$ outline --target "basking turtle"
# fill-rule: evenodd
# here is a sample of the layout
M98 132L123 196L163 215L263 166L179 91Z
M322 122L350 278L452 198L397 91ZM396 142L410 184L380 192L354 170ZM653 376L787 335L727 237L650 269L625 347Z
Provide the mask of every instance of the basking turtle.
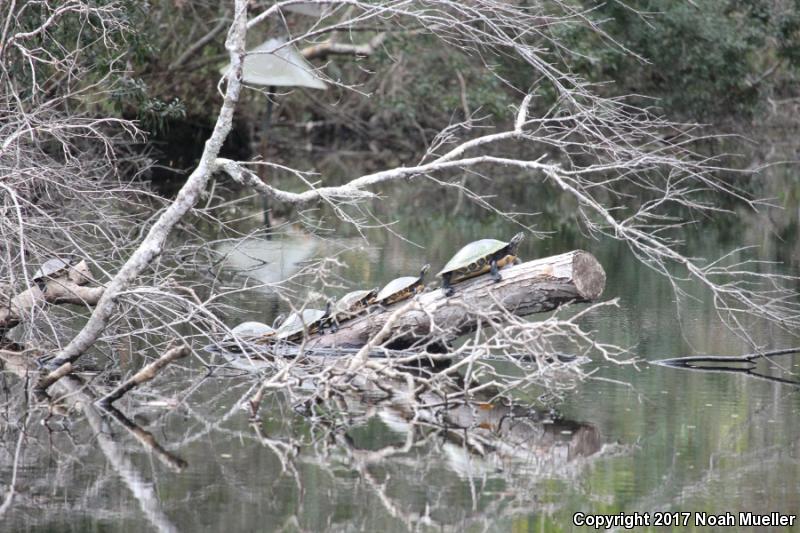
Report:
M442 277L443 283L442 287L446 296L451 296L454 292L452 284L490 272L493 280L498 283L502 278L499 269L513 262L519 262L517 255L517 247L524 237L524 233L520 232L513 237L509 242L505 242L493 239L483 239L468 244L456 253L438 274Z
M293 341L301 338L306 330L310 335L318 331L325 320L329 315L331 307L329 303L326 310L310 309L306 309L301 312L295 312L289 315L277 330L275 336L276 339L281 340Z
M427 264L421 268L419 277L408 276L395 279L387 284L376 296L376 303L386 306L409 298L415 294L421 292L424 287L423 280L431 265Z
M32 275L32 281L35 282L39 289L43 292L46 290L46 283L47 279L52 279L57 278L67 273L72 264L71 262L60 258L54 258L44 262L38 270Z
M274 336L276 332L275 328L259 322L251 321L246 321L231 329L231 333L222 339L221 344L226 350L233 351L240 351L239 343L236 339L243 343L249 343L257 340L262 341Z
M329 326L332 332L336 332L340 323L355 317L363 311L374 302L378 291L377 287L371 290L357 290L346 294L336 302L328 319L325 325Z

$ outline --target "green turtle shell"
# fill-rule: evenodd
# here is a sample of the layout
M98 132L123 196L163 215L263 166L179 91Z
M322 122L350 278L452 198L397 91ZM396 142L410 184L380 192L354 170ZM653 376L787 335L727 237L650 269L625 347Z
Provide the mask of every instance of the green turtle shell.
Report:
M502 250L510 244L510 243L494 239L482 239L466 245L453 256L438 274L440 276L447 273L452 272L477 270L487 265L492 255Z
M290 314L278 329L275 335L277 339L286 340L292 339L302 334L306 329L311 332L318 327L321 322L327 315L326 311L315 309L306 309L299 313L297 312Z
M58 258L53 258L43 263L39 269L33 274L32 279L34 281L59 275L67 271L71 265L68 261Z

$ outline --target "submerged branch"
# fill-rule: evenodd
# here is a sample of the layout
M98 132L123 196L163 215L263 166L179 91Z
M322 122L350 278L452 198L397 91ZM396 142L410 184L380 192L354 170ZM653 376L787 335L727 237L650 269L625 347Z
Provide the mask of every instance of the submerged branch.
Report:
M120 385L111 392L103 397L99 402L103 406L111 406L112 403L119 399L131 390L155 378L159 371L173 362L189 355L191 351L188 346L182 345L169 350L161 357L140 370L133 376Z

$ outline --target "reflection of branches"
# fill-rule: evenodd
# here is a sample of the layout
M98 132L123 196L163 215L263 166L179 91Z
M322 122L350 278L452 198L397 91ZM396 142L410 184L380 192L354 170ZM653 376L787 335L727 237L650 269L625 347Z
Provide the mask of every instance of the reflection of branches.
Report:
M95 405L97 398L86 382L76 376L68 376L58 382L58 386L51 390L58 396L53 405L72 410L79 410L91 428L94 440L110 464L127 486L147 518L156 529L167 532L178 531L163 511L159 500L151 483L145 479L123 448L111 435L107 420L103 414L107 412L116 420L150 452L154 453L162 462L171 468L178 470L186 467L185 461L164 449L152 435L129 420L117 410L111 407L104 411ZM14 354L6 353L3 358L6 368L24 377L31 370L29 363ZM29 436L23 427L20 432L18 443L18 451ZM21 388L16 388L25 398L25 391ZM91 445L87 451L95 449Z
M20 456L26 434L26 428L30 413L25 413L23 421L20 424L19 434L13 456L13 461L11 467L12 472L5 498L0 506L0 518L4 515L11 505L15 494Z
M425 394L423 403L436 406L431 408L395 401L374 402L361 395L341 395L337 403L341 408L337 413L355 413L366 408L364 419L377 417L403 437L402 443L364 448L349 428L359 424L358 420L338 421L321 414L313 420L318 431L333 433L336 444L345 451L349 466L356 470L389 514L400 520L409 528L421 525L443 526L455 518L448 519L444 507L452 505L428 493L425 507L412 511L399 495L403 493L392 485L421 482L426 469L441 462L436 460L414 465L413 477L405 466L411 451L420 456L443 455L448 459L444 463L456 474L470 484L490 476L514 485L521 481L532 484L552 478L574 480L590 461L599 456L603 447L599 432L592 426L564 420L555 420L548 416L518 405L506 405L503 401L448 404L435 395ZM493 498L489 503L479 498L480 490L473 489L473 505L466 523L492 522L506 512L533 511L526 499L532 487L511 490L506 498ZM484 470L462 466L465 462L488 465ZM317 464L331 464L333 457L324 457ZM327 455L332 452L326 446L320 450ZM521 468L526 476L518 476ZM439 446L443 438L448 442Z
M732 373L769 381L797 386L800 386L800 381L762 373L757 371L758 365L758 360L763 359L772 361L772 357L800 354L800 349L796 348L785 349L768 351L740 356L691 356L653 361L652 363L670 367L679 368L699 372L711 372Z
M147 449L153 453L167 466L177 472L184 470L189 465L186 461L163 448L151 433L144 430L129 419L121 412L113 406L108 405L101 408L121 425L138 441Z

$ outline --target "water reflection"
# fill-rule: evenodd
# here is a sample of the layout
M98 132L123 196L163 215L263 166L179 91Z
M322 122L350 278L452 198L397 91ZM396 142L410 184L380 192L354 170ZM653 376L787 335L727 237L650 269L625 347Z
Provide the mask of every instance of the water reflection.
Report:
M279 458L282 472L292 479L301 496L306 490L302 478L309 479L308 466L324 472L328 494L335 493L331 506L318 507L319 502L306 501L322 516L294 516L292 520L300 527L313 529L322 522L334 528L380 530L395 529L397 521L410 530L420 527L446 528L458 525L486 527L516 515L522 508L535 513L539 506L531 497L540 485L558 480L569 485L576 483L594 460L620 448L605 445L599 431L595 426L558 417L554 414L513 403L507 397L481 402L453 401L434 393L424 393L416 407L396 399L377 402L367 394L338 395L333 405L321 407L325 411L309 418L312 446L298 447L293 439L278 436L273 420L267 419L252 426L262 444ZM343 517L336 507L354 491L361 506L375 504L383 513L360 510L350 518ZM310 477L319 480L319 473Z
M98 448L107 463L129 491L147 521L157 531L167 533L180 531L164 511L154 483L135 462L132 454L114 434L109 420L116 420L149 451L174 471L179 472L188 466L184 460L163 448L152 434L142 429L113 407L101 408L96 404L98 397L87 382L74 375L63 377L49 392L53 395L51 407L53 413L68 417L80 416L78 424L82 431L73 433L72 429L54 430L58 423L51 415L39 420L40 431L35 427L20 428L19 441L28 460L23 459L23 465L30 462L31 457L47 457L46 450L38 450L37 442L43 437L49 440L51 459L63 467L87 462L94 463L99 459L93 452ZM80 521L74 518L95 511L91 502L104 497L103 485L112 481L106 472L88 487L74 480L72 475L64 474L52 478L53 485L72 495L67 509L63 509L54 501L43 505L39 500L49 487L32 488L33 479L25 480L25 486L16 490L21 494L17 506L27 514L36 510L36 515L28 515L19 527L29 529L35 525L60 523L66 526L62 530L80 529ZM23 378L13 389L17 400L22 400L28 396L26 376L33 371L32 361L5 352L3 357L4 369ZM15 529L15 520L7 520L11 531ZM71 418L63 418L60 424L68 424ZM68 451L70 443L75 449ZM73 476L80 477L79 470ZM45 482L51 482L46 476Z
M691 356L653 361L654 364L697 372L714 372L738 374L756 379L760 379L788 385L800 386L800 380L784 376L796 376L797 372L792 372L790 368L794 360L790 358L787 364L781 364L774 359L779 356L795 356L800 355L800 350L795 348L770 351L765 353L758 353L742 356Z
M289 236L276 240L269 240L265 238L251 238L242 242L232 241L224 241L217 246L217 252L224 257L223 267L264 285L275 284L287 279L299 270L301 264L315 256L319 246L319 241L311 236ZM262 289L270 291L269 286Z

